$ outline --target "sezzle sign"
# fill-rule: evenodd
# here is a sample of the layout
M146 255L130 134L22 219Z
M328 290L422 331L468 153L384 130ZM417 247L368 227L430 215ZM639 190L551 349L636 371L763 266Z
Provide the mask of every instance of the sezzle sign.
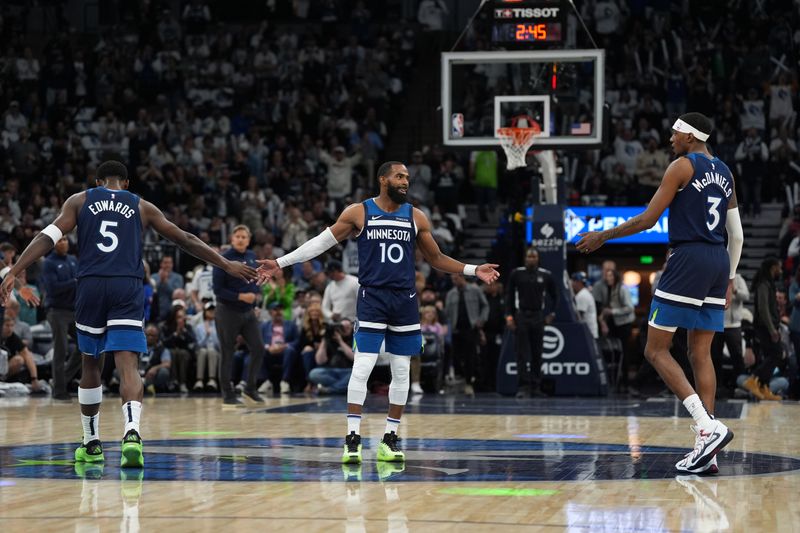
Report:
M499 8L494 10L494 19L529 19L552 18L558 18L560 10L560 7L534 7L530 8Z

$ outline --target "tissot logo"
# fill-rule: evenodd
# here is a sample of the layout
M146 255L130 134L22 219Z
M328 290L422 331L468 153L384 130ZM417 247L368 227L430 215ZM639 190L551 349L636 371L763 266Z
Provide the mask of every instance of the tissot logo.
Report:
M521 19L544 18L556 18L559 16L560 8L556 7L535 7L531 8L514 8L494 9L494 19L506 19L517 18Z

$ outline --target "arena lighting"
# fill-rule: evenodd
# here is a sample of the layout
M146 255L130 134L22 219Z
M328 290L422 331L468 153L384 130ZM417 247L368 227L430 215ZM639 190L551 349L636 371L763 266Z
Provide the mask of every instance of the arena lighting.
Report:
M651 272L648 279L651 286L653 285L655 280L656 274L656 272Z
M641 274L636 271L628 270L623 275L623 284L629 287L637 286L641 283L642 279Z
M639 257L640 263L640 264L645 265L651 265L654 263L654 259L652 255L643 255Z

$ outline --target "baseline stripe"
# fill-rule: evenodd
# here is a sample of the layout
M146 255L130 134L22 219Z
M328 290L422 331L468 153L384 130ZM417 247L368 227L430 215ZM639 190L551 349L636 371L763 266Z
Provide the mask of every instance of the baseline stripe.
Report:
M105 327L100 328L96 328L80 324L76 322L76 328L82 331L86 331L86 332L98 335L102 334L106 331Z
M370 322L358 320L358 328L365 328L382 330L387 328L387 324Z
M404 332L417 331L421 329L420 324L411 324L413 325L395 326L389 325L387 330L394 332Z
M677 329L677 327L665 326L659 325L654 323L653 321L649 321L648 324L649 325L657 329L666 331L671 332L675 332Z
M141 320L125 319L112 319L107 321L107 327L116 326L131 326L142 327L143 322Z
M656 289L654 295L665 299L693 305L700 307L704 302L704 300L673 294L669 293Z

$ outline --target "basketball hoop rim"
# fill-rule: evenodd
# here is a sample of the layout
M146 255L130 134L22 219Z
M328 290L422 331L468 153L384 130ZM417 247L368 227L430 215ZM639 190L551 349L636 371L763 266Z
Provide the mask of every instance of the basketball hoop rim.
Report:
M502 127L497 129L497 137L503 141L511 140L511 144L517 146L532 145L532 139L542 133L541 128L521 127Z

